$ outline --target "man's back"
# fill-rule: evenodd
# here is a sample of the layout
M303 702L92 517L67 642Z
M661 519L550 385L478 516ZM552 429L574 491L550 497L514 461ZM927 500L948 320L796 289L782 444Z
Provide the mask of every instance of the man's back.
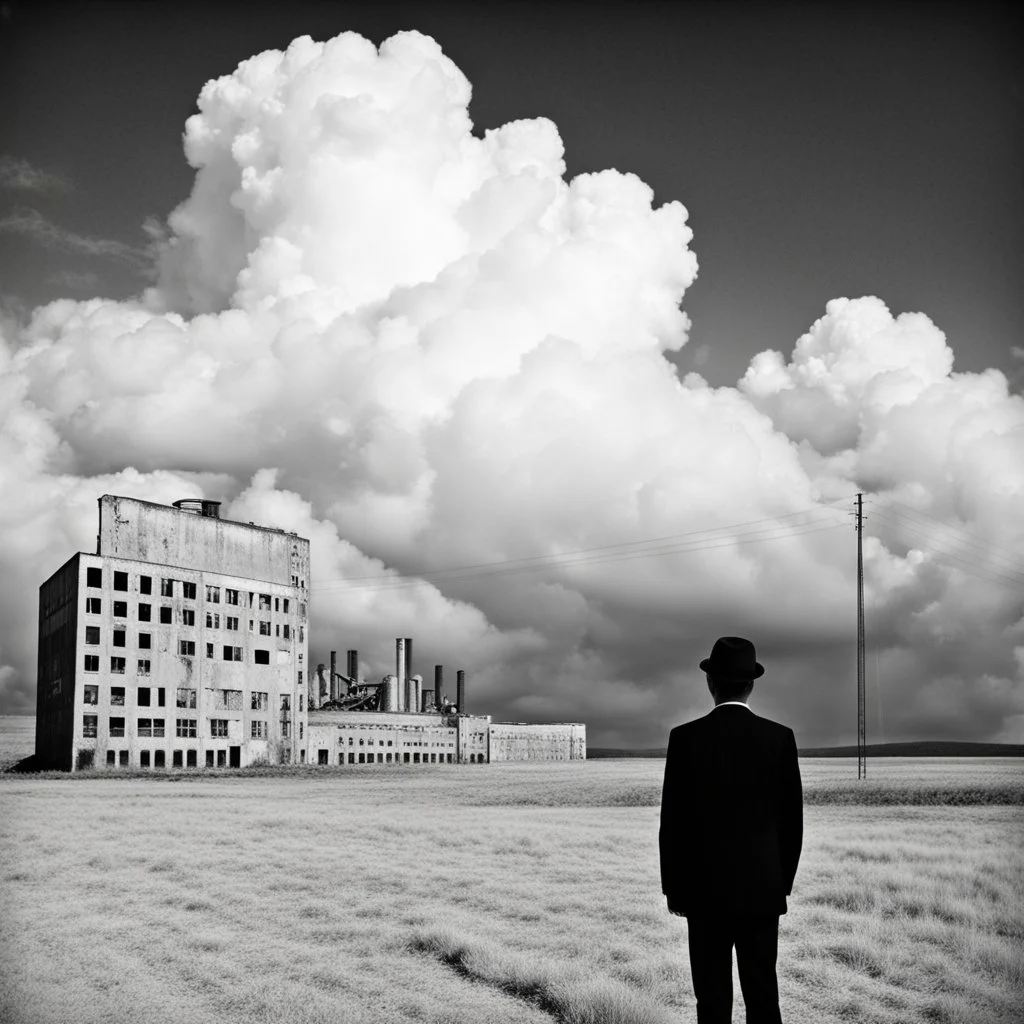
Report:
M663 890L675 910L685 914L716 910L745 914L786 913L786 896L791 892L802 843L802 796L795 738L792 729L758 716L741 704L722 703L705 716L672 729L667 756L661 814L660 846Z

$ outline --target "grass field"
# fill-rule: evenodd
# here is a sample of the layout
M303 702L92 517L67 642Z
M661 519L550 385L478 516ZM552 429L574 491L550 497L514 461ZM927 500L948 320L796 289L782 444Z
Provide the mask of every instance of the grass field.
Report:
M308 770L295 774L52 778L0 775L0 1019L11 1024L115 1022L351 1022L355 1024L552 1022L630 1024L694 1021L683 920L668 916L659 891L656 844L661 761L630 760L586 763ZM878 763L868 784L858 783L850 762L804 761L806 839L789 914L781 920L779 973L784 1019L791 1023L1012 1024L1024 1002L1024 803L1024 765L1017 761ZM851 787L863 787L861 805L842 802ZM737 983L735 1021L745 1021Z

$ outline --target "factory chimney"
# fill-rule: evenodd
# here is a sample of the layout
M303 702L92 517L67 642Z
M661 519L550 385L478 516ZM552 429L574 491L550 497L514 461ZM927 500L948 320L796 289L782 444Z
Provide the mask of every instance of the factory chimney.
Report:
M347 669L346 674L353 683L358 683L358 650L350 649L347 653Z
M405 638L396 638L396 678L398 711L407 710L405 705L407 679Z
M329 698L332 702L338 699L338 687L336 675L336 651L330 651L330 673L328 682Z
M434 685L435 703L438 709L441 710L443 697L442 691L443 681L443 666L439 665L435 665L434 674Z
M457 711L460 715L466 713L465 698L465 674L464 670L457 670Z

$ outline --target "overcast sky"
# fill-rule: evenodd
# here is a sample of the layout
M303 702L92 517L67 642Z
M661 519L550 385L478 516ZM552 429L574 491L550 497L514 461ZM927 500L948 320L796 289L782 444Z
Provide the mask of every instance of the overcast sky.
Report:
M710 706L699 662L719 634L749 635L767 668L751 706L794 727L801 745L853 742L856 722L854 493L866 493L869 742L931 738L1024 741L1024 384L1022 86L1008 7L978 5L358 5L6 4L0 4L0 520L0 708L7 714L34 709L36 587L74 551L93 548L97 496L109 491L163 502L198 493L224 500L226 516L297 530L314 541L313 664L355 646L373 679L393 665L393 637L413 636L417 671L467 669L471 710L513 720L585 720L592 746L663 746L669 726Z

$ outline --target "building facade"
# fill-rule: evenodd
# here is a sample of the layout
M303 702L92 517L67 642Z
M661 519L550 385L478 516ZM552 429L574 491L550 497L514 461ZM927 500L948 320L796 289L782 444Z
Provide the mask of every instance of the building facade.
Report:
M219 519L218 502L186 499L167 506L106 494L99 499L99 529L96 554L77 553L40 586L36 744L37 762L51 768L239 766L305 761L306 693L308 676L309 540L280 530Z

